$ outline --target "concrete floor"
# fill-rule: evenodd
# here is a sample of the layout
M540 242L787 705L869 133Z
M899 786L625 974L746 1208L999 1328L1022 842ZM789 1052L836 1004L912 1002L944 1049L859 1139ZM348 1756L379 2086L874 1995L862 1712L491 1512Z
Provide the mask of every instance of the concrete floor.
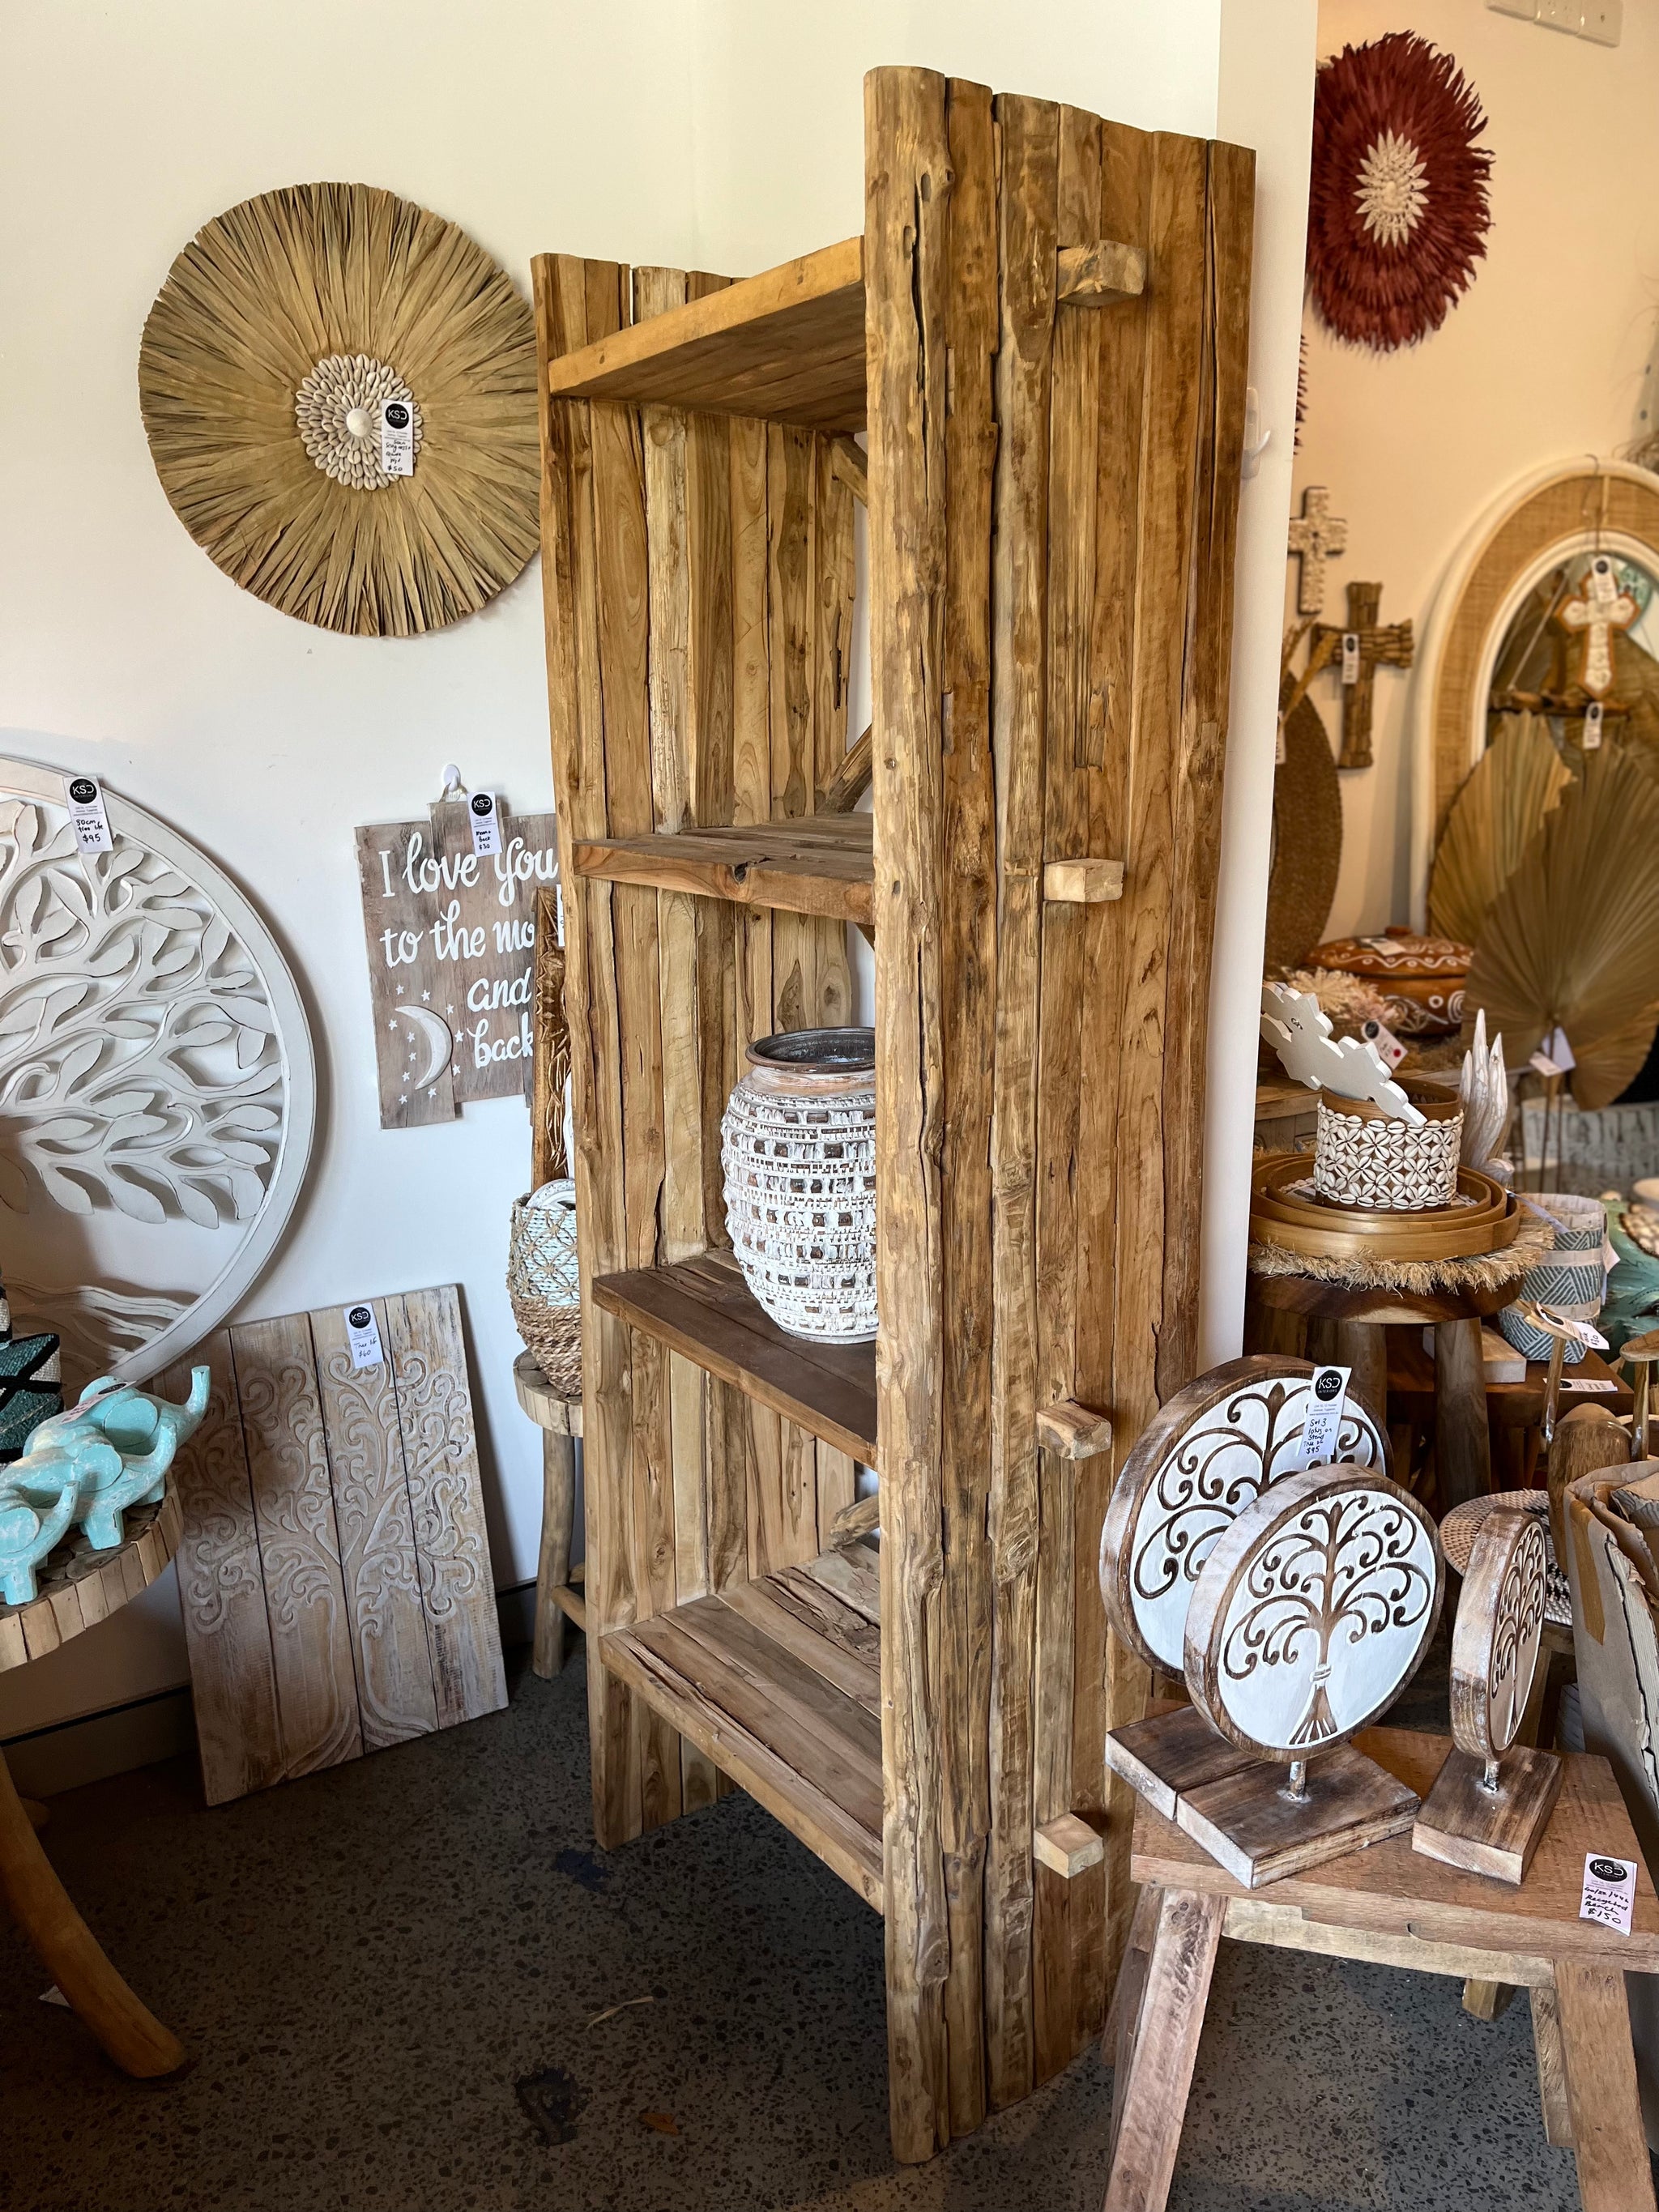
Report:
M887 2143L879 1921L750 1801L738 1796L605 1857L590 1847L583 1666L542 1684L511 1656L507 1712L209 1813L190 1764L179 1760L58 1797L46 1840L68 1887L132 1983L198 2057L176 2087L141 2087L109 2069L71 2014L38 2001L44 1975L9 1926L0 1923L0 2203L13 2212L584 2212L817 2208L818 2212L1097 2208L1103 2194L1110 2082L1095 2055L923 2169L896 2169ZM1525 2001L1489 2027L1463 2014L1454 1983L1230 1944L1223 1946L1170 2203L1181 2212L1576 2207L1573 2160L1543 2141Z

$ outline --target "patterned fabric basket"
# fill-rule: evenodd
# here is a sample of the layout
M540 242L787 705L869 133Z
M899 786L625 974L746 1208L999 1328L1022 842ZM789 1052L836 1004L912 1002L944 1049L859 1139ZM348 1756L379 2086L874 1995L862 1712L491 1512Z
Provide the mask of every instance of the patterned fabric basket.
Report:
M559 1395L574 1398L581 1391L581 1333L574 1180L550 1182L513 1205L507 1286L516 1323L526 1347L535 1358L550 1387Z
M1461 1101L1433 1085L1395 1079L1425 1118L1416 1127L1387 1116L1375 1104L1322 1091L1318 1103L1314 1182L1316 1195L1334 1204L1392 1211L1417 1211L1449 1206L1456 1199L1462 1116Z
M873 1032L869 1030L823 1030L787 1033L757 1041L749 1048L750 1070L732 1093L721 1125L727 1231L749 1288L772 1320L793 1334L830 1342L866 1342L876 1334Z
M1601 1312L1607 1289L1601 1249L1606 1232L1606 1210L1598 1200L1571 1194L1528 1194L1524 1204L1534 1215L1547 1219L1554 1230L1554 1249L1527 1271L1520 1285L1519 1297L1547 1305L1574 1320L1594 1322ZM1513 1305L1504 1308L1497 1317L1504 1339L1530 1361L1548 1359L1555 1339L1526 1322ZM1563 1355L1567 1366L1583 1363L1584 1346L1568 1340Z

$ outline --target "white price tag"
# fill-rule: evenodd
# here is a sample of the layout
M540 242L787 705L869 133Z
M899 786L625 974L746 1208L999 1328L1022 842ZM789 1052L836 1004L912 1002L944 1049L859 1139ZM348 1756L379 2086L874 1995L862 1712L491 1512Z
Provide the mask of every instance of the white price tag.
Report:
M88 776L77 775L66 778L66 794L78 849L83 853L112 851L112 841L100 780Z
M1395 1068L1406 1055L1407 1048L1385 1024L1372 1018L1362 1024L1362 1035L1368 1041L1373 1043L1389 1067Z
M1637 1863L1592 1852L1586 1856L1580 1917L1595 1922L1623 1935L1631 1933L1636 1888Z
M485 792L473 793L468 803L474 854L485 857L497 855L501 850L500 832L495 793Z
M1282 716L1277 724L1275 750L1275 766L1285 764L1287 757L1284 720Z
M1341 643L1341 680L1344 687L1352 687L1359 682L1361 672L1360 636L1356 632L1343 633Z
M1599 748L1602 741L1603 708L1601 702L1593 700L1587 704L1583 726L1583 750L1587 752Z
M1587 1378L1566 1376L1563 1379L1562 1386L1564 1389L1589 1393L1601 1393L1612 1394L1617 1391L1617 1382L1612 1378Z
M375 1317L371 1307L365 1302L343 1309L351 1364L355 1372L385 1366L385 1357Z
M1346 1394L1352 1370L1349 1367L1324 1366L1317 1368L1310 1380L1302 1433L1297 1446L1297 1464L1303 1468L1334 1464L1346 1403Z
M380 411L380 461L383 472L389 477L411 477L414 471L414 428L412 411L408 403L392 397L382 402Z
M1530 1056L1528 1065L1545 1078L1559 1077L1565 1071L1544 1052L1540 1050L1535 1052Z
M1543 1041L1542 1050L1560 1073L1571 1073L1576 1066L1576 1057L1564 1029L1558 1024Z

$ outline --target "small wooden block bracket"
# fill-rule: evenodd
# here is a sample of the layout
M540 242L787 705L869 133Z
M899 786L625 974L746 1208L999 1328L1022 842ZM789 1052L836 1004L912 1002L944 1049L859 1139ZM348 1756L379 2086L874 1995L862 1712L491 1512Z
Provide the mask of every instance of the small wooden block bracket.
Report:
M1104 1839L1086 1820L1069 1813L1036 1828L1033 1841L1034 1856L1038 1863L1069 1880L1104 1860Z
M835 1516L831 1523L830 1542L831 1548L844 1548L879 1532L880 1496L877 1491L840 1510Z
M830 459L833 474L850 490L861 504L868 505L867 460L864 450L858 447L849 434L835 438L830 448Z
M1073 1461L1091 1457L1110 1449L1114 1434L1109 1416L1067 1400L1037 1412L1035 1427L1039 1445L1060 1457Z
M1146 282L1146 256L1142 249L1117 241L1102 240L1091 244L1060 249L1057 257L1057 303L1087 307L1106 307L1143 295Z
M1122 896L1126 865L1121 860L1086 859L1049 862L1044 868L1044 896L1050 902L1095 903L1117 900Z

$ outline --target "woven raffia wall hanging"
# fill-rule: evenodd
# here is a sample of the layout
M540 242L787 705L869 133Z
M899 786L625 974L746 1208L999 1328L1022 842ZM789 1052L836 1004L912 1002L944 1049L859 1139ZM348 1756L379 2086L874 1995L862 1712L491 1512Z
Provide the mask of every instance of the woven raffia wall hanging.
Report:
M538 465L534 333L530 309L501 270L453 224L383 190L323 183L262 194L211 220L176 259L145 324L138 369L142 414L162 488L191 537L231 579L286 613L348 634L411 635L474 613L521 572L538 544ZM413 473L390 476L381 468L380 407L401 401L414 436Z
M1321 65L1316 78L1306 270L1311 297L1322 322L1340 337L1383 353L1416 342L1436 330L1473 279L1490 227L1488 180L1492 155L1474 143L1486 125L1479 99L1450 56L1403 30L1341 53Z

